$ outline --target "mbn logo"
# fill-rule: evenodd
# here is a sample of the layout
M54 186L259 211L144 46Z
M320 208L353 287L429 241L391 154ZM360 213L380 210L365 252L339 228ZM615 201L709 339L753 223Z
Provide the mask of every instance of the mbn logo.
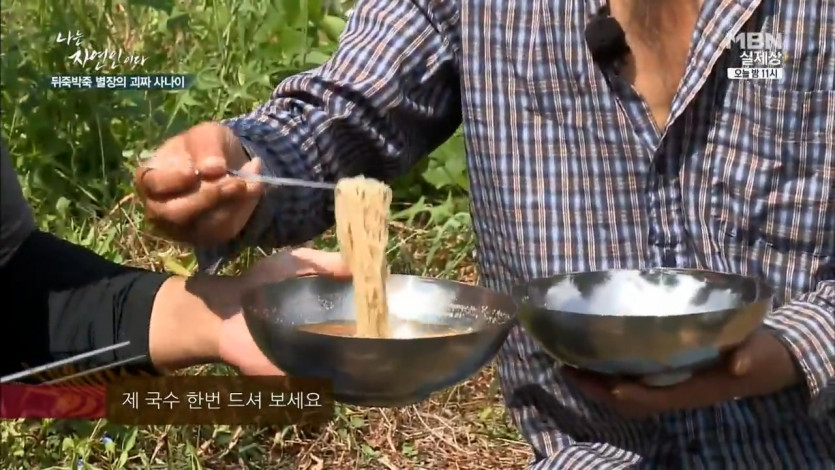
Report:
M738 43L743 50L781 50L783 46L783 42L782 35L778 33L774 34L770 33L752 32L740 32L734 37L728 45L729 49L734 43Z

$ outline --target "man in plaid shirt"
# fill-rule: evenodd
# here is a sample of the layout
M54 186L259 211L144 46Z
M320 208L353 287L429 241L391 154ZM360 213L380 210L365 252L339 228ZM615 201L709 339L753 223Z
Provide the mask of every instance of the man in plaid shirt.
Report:
M649 389L632 382L611 383L563 371L520 329L513 330L500 356L500 373L507 405L534 451L533 469L684 468L833 468L835 440L835 75L835 3L831 0L611 0L414 0L360 0L335 55L322 67L285 79L269 100L249 114L220 123L204 123L163 144L156 157L193 162L201 173L164 169L138 171L137 184L150 218L173 238L197 245L201 263L210 270L245 246L279 247L307 241L333 225L332 193L295 187L270 191L224 176L227 167L323 182L361 173L390 181L436 147L464 123L481 276L488 287L503 291L519 281L571 271L668 266L700 268L758 276L776 288L776 306L763 328L726 364L671 388ZM781 80L729 80L727 69L740 66L740 47L727 47L739 31L783 36ZM620 67L595 63L584 39L585 26L606 6L623 27L631 52Z

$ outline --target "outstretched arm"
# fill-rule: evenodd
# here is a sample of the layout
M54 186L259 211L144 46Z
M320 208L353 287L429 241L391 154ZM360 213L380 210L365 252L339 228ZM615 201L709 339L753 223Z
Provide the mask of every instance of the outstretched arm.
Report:
M389 180L405 172L417 161L446 140L461 122L460 93L457 62L458 46L458 13L456 3L437 0L361 0L355 9L341 38L338 50L328 62L318 68L288 78L277 87L270 100L250 113L224 122L241 140L250 157L259 157L263 163L262 174L318 181L334 181L341 177L363 174L383 180ZM244 230L236 239L215 249L198 252L202 267L215 265L247 246L278 247L306 242L333 225L333 194L328 191L294 188L268 189Z

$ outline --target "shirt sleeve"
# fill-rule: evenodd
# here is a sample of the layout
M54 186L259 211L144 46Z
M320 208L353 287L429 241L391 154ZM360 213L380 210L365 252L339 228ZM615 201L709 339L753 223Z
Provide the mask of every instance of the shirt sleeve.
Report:
M774 330L792 354L803 374L810 401L809 411L811 416L823 419L835 409L835 278L821 281L815 291L802 295L778 309L766 319L766 325Z
M248 114L224 121L242 142L247 153L262 160L262 173L274 176L333 182L343 177L361 174L386 181L405 173L417 161L445 141L461 123L460 88L458 74L458 3L439 0L411 0L407 1L361 0L351 16L334 55L322 66L288 78L278 85L270 100ZM275 248L303 243L321 234L333 224L333 192L315 189L283 187L268 189L242 233L235 239L219 247L197 251L201 268L212 271L245 247Z
M72 366L81 370L109 365L121 360L144 356L125 367L130 372L155 373L149 350L149 331L154 302L161 286L172 275L144 270L114 263L91 251L50 234L35 230L26 239L7 263L0 268L0 297L14 300L3 310L18 313L4 316L4 328L0 338L4 347L4 354L0 355L0 375L17 372L26 367L34 367L126 341L129 345L76 362Z
M0 140L0 267L4 266L13 256L25 239L36 229L36 225L33 212L25 198L8 150L4 141Z

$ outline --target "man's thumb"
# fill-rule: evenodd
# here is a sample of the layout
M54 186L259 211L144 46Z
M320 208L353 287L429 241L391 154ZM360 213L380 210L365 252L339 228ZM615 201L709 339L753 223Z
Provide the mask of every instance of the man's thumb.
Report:
M729 370L730 374L736 377L741 377L749 373L753 362L751 355L752 354L751 349L748 344L743 344L740 348L735 351L732 356L729 365Z
M294 267L293 271L295 276L301 276L318 274L341 278L351 277L351 272L341 252L327 252L310 248L298 248L289 253L290 258Z
M263 186L261 182L246 180L246 195L253 198L258 198L262 194ZM241 171L248 174L252 174L256 175L260 173L262 166L260 158L254 158L242 166L240 170Z

